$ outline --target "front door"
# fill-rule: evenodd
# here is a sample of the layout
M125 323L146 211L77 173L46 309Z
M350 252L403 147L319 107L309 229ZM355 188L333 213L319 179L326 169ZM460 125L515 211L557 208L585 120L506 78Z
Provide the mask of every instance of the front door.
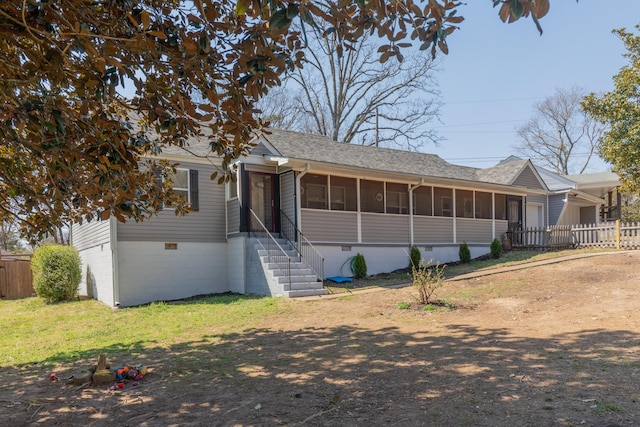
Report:
M514 231L522 229L522 198L517 196L507 196L507 213L508 227L509 231Z
M275 222L274 219L274 191L273 178L271 174L253 172L249 172L249 206L257 218L264 226L270 232L274 231ZM251 215L251 231L262 231L262 228L253 215Z
M516 196L507 196L507 211L508 231L513 232L510 233L512 244L517 245L522 243L522 235L521 231L523 230L522 213L522 197Z

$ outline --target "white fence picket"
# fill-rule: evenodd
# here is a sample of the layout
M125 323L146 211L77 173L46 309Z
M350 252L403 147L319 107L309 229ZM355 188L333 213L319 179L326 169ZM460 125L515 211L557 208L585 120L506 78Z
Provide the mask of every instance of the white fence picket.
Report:
M516 248L524 248L543 249L567 247L596 248L617 248L619 243L620 249L640 249L640 223L607 222L598 224L585 224L566 226L552 226L544 228L528 228L524 230L508 232L507 235L511 237L512 246Z

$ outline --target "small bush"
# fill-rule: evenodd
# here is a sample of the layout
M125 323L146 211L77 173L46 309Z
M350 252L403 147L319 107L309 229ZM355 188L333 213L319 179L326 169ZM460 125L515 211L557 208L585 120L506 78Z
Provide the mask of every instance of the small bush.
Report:
M403 310L407 310L411 308L411 303L402 301L404 302L398 302L396 306L398 309Z
M352 263L352 269L355 279L362 279L367 277L367 267L365 259L363 255L359 253L354 257Z
M71 300L77 297L78 293L78 287L81 280L81 262L80 257L76 249L70 246L54 245L47 245L39 247L35 250L31 261L31 267L33 275L33 284L37 295L42 298L48 303Z
M421 255L419 248L414 245L414 246L411 247L410 252L410 263L409 267L415 266L419 265L422 258Z
M444 272L445 266L441 266L438 262L435 266L429 267L422 259L419 264L412 266L412 285L417 289L419 296L419 302L422 304L431 304L431 297L434 296L437 290L444 285ZM432 263L431 259L428 264Z
M490 246L491 256L495 259L499 259L502 255L502 245L500 241L496 238L492 241L492 242Z
M464 263L469 263L471 260L471 253L469 248L466 242L465 242L460 245L459 252L459 257L461 262Z

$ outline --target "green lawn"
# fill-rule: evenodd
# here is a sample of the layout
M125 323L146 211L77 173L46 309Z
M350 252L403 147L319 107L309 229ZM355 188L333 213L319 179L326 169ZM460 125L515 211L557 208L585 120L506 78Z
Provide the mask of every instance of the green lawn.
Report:
M239 333L254 326L268 316L287 312L290 307L286 299L231 295L222 295L197 298L177 303L158 303L137 307L113 310L94 300L86 300L48 305L38 298L29 298L21 300L0 300L0 367L15 366L34 363L55 364L95 358L99 352L110 358L140 354L151 348L174 348L184 343L201 342L204 336L213 343L220 334ZM473 261L469 264L448 266L444 272L447 277L502 265L510 265L576 253L580 251L544 252L512 252L498 260ZM383 286L401 283L410 283L410 276L405 272L372 277L363 281L361 287ZM344 292L348 289L344 286L331 288L332 292Z
M145 352L149 348L169 348L181 343L200 341L205 336L212 337L219 334L242 331L253 326L258 319L287 310L286 301L271 298L231 295L198 298L178 303L157 303L138 307L113 310L94 300L86 300L48 305L38 298L29 298L21 300L0 300L0 367L15 366L34 363L55 364L87 359L94 360L98 353L104 354L108 359L124 355L128 357Z

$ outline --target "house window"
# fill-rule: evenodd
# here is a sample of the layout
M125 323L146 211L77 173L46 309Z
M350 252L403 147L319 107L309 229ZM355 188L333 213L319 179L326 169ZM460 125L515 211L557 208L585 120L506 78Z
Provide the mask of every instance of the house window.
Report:
M198 193L199 189L198 182L198 171L188 169L176 168L171 180L172 182L172 188L177 195L184 197L189 204L192 211L199 211L199 200Z
M473 192L466 190L456 190L456 217L469 218L474 218L473 197Z
M495 218L499 220L507 220L506 200L507 198L505 194L495 194Z
M357 211L357 180L354 178L349 178L333 176L329 176L330 186L330 210Z
M302 208L321 209L328 209L327 196L327 175L306 174L301 179L301 202Z
M413 211L414 215L419 215L432 216L432 187L428 186L420 186L412 191L413 197Z
M386 213L393 214L408 214L408 187L406 184L386 183Z
M484 192L475 192L475 218L488 219L492 219L492 194Z
M444 188L434 187L434 215L437 216L452 217L453 213L452 194L453 194L452 189Z
M384 182L380 181L362 180L360 182L361 211L365 212L384 213Z
M173 184L172 188L177 194L183 197L189 202L189 169L176 169L172 180Z

